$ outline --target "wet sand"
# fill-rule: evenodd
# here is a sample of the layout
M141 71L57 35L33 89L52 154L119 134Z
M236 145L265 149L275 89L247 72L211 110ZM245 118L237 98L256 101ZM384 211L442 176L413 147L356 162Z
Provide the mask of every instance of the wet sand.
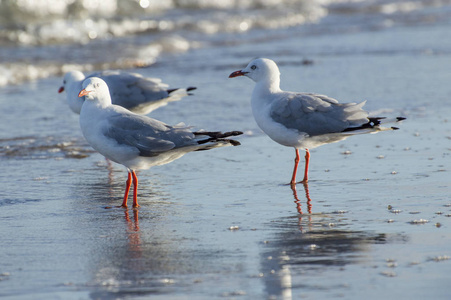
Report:
M61 79L54 78L2 89L1 141L0 237L2 242L0 254L0 297L7 299L409 299L447 299L451 251L450 144L451 130L449 125L451 85L449 41L436 39L449 31L449 27L402 28L390 33L383 31L344 35L340 41L328 36L262 42L258 45L246 44L232 48L207 48L164 59L152 68L137 70L146 75L161 77L175 86L193 85L199 87L194 96L157 111L152 116L171 124L181 122L211 130L243 130L247 134L240 138L241 146L189 154L171 164L140 172L139 209L109 208L120 204L126 177L125 169L116 165L109 169L103 157L91 151L81 136L77 116L72 114L57 91ZM367 109L381 115L408 117L398 131L356 137L312 150L310 181L308 185L309 200L303 185L297 185L297 197L287 184L291 175L294 151L276 144L258 130L252 116L249 102L253 84L249 79L226 79L229 73L246 64L253 56L266 56L280 62L283 89L321 92L345 102L367 100ZM302 65L304 58L312 59L313 65ZM334 52L328 52L332 40ZM407 51L403 51L405 43L410 43Z

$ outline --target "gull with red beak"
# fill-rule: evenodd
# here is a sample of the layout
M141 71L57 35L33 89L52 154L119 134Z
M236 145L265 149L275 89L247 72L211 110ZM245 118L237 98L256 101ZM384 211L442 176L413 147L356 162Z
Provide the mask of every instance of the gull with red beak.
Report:
M112 103L123 107L133 112L140 114L147 114L160 107L167 105L168 103L181 100L185 96L191 95L191 91L197 89L194 87L169 89L168 85L163 83L161 79L144 77L140 74L121 71L106 70L94 73L86 77L81 71L72 71L68 72L64 75L63 84L58 91L59 93L66 92L66 100L71 110L79 115L84 101L84 97L77 97L83 82L86 78L97 77L101 78L107 83L112 101Z
M238 141L230 139L228 137L240 135L241 131L233 131L224 133L218 132L194 131L182 124L171 126L152 118L135 114L120 106L112 104L107 84L100 78L93 77L85 80L82 85L82 89L79 93L78 97L86 97L80 112L80 125L83 135L91 146L101 154L112 161L125 166L129 172L122 206L127 208L127 200L132 181L134 185L133 207L138 207L137 193L138 181L135 171L169 163L181 157L187 153L195 151L207 150L219 147L241 145Z
M252 112L259 127L273 140L282 145L295 148L296 155L294 168L290 184L296 184L296 176L298 165L300 160L299 149L306 150L304 177L300 183L307 183L310 157L310 149L326 144L340 141L357 134L376 133L382 131L399 129L395 127L380 127L383 117L368 117L368 113L362 109L366 101L359 103L339 103L336 99L323 95L311 93L288 92L280 89L280 70L274 61L264 58L259 58L250 62L246 68L230 73L229 78L244 76L248 77L256 83L251 99ZM406 118L398 117L392 121L398 122Z

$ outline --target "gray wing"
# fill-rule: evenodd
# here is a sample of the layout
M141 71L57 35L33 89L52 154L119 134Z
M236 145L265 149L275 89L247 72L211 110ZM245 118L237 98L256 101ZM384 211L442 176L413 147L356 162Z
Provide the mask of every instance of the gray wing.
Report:
M296 129L302 132L305 132L311 136L332 133L341 132L347 128L352 127L357 127L368 122L368 113L362 109L365 101L358 104L354 103L345 103L341 104L337 100L324 95L309 93L286 93L285 95L274 102L271 108L271 117L277 122L282 124L288 128Z
M105 81L109 88L113 104L119 105L128 109L133 109L133 108L148 102L157 101L169 97L169 94L167 90L169 86L161 82L161 79L155 78L146 78L139 74L117 71L104 71L91 74L87 77L99 77Z
M163 152L169 151L181 147L197 144L194 140L195 136L189 128L181 126L170 126L164 123L154 119L138 115L124 114L118 113L108 118L108 125L105 130L104 135L116 141L117 143L137 148L142 156L155 156Z

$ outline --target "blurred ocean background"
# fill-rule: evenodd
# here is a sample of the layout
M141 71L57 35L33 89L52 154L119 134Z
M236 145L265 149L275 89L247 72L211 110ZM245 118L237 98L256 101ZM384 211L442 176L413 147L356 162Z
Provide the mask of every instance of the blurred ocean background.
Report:
M451 120L451 0L14 0L0 0L0 294L1 299L274 299L449 299L451 232ZM172 88L197 86L194 95L150 113L152 117L173 125L180 122L208 130L240 130L246 133L238 139L243 145L193 153L169 164L140 172L139 210L105 209L122 203L126 175L124 167L116 165L111 166L83 140L76 115L69 109L62 94L57 94L64 72L74 69L87 73L104 69L121 69L160 78ZM397 131L358 136L312 150L308 190L299 184L296 191L285 185L292 175L294 150L274 143L259 130L251 114L250 99L254 83L246 78L228 79L230 73L246 66L255 57L268 57L279 63L282 89L321 93L345 102L367 101L365 107L372 115L408 117Z
M203 48L231 47L289 36L337 35L409 26L426 26L448 23L451 18L450 0L444 0L227 0L168 0L162 1L136 0L1 0L0 5L0 86L54 76L60 76L65 72L72 69L87 71L103 69L119 69L151 66L162 56ZM445 49L421 49L439 54ZM334 52L333 48L322 51ZM400 49L390 49L389 51L400 51Z

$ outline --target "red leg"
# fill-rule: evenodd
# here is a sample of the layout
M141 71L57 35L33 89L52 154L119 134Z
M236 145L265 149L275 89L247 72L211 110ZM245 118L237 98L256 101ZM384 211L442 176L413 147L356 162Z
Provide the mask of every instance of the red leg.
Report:
M295 149L296 153L295 164L292 177L290 184L292 185L296 184L296 175L298 166L300 159L299 150L297 149Z
M140 205L138 204L137 197L138 181L137 175L136 175L135 171L132 171L133 181L134 186L133 203L133 207L139 207Z
M132 175L129 171L128 173L128 178L126 182L126 187L123 202L121 206L127 208L127 204L128 196L132 181Z
M308 172L310 156L310 153L308 149L304 149L306 150L305 161L305 165L304 180L303 178L302 183L307 183L308 181Z

